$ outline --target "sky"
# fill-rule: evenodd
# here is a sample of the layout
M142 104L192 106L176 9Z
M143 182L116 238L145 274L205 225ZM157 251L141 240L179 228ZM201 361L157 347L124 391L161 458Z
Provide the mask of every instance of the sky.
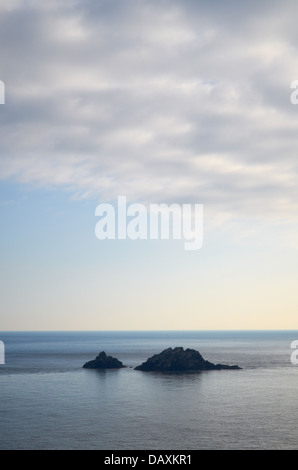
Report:
M140 330L297 329L298 291L298 105L291 100L293 82L298 79L298 1L180 0L71 0L44 2L33 0L0 0L0 80L4 83L5 103L0 105L0 330ZM105 203L117 208L118 196L125 196L128 204L204 205L203 244L199 250L186 251L182 240L98 239L95 234L97 205Z

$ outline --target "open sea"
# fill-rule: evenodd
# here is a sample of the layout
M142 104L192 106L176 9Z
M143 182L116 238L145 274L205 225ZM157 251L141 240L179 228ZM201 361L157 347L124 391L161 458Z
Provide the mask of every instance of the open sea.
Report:
M298 449L298 366L291 363L291 342L298 339L298 331L133 331L126 332L0 332L0 340L5 344L5 364L0 366L0 450L39 450L56 449L75 450L195 450ZM134 367L165 348L177 346L199 350L204 358L214 363L237 364L242 370L225 370L194 373L159 373L135 371ZM102 350L122 361L127 367L123 369L99 371L81 368L84 363L94 358Z

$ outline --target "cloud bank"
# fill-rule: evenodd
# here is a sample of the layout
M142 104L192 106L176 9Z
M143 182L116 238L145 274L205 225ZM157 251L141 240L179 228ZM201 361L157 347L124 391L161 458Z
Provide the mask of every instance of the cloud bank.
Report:
M16 0L0 4L0 48L1 60L0 79L4 81L6 89L6 105L0 107L0 178L48 188L61 188L71 191L74 197L93 197L100 201L112 200L123 194L133 201L203 203L219 214L229 217L252 217L296 221L298 213L297 157L298 141L298 109L290 101L290 83L298 77L297 57L298 35L296 24L298 6L296 1L264 1L260 2L177 0L166 1L74 0L45 2Z

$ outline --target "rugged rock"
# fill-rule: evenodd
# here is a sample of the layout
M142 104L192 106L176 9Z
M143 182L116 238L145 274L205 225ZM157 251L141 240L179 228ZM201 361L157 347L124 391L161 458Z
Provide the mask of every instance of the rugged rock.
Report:
M182 347L177 347L173 349L169 348L151 357L145 362L135 368L135 370L150 371L162 371L166 372L175 371L197 371L210 370L233 369L241 369L236 365L231 365L214 364L204 359L198 351L191 349L184 350Z
M97 369L114 369L126 367L118 359L111 356L107 356L105 352L103 351L98 354L98 355L95 359L85 363L82 368Z

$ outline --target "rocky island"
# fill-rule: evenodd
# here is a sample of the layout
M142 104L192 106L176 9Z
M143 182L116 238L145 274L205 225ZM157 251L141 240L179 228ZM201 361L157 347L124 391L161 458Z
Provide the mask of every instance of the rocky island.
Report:
M99 353L95 359L87 362L83 365L83 368L94 369L116 369L126 367L118 359L111 356L107 356L105 352L103 351Z
M160 353L154 355L135 368L135 370L148 371L160 371L164 372L185 371L201 371L210 370L233 369L241 369L239 366L235 365L214 364L204 359L198 351L189 348L184 350L182 347L177 347L173 349L171 348L166 349Z

